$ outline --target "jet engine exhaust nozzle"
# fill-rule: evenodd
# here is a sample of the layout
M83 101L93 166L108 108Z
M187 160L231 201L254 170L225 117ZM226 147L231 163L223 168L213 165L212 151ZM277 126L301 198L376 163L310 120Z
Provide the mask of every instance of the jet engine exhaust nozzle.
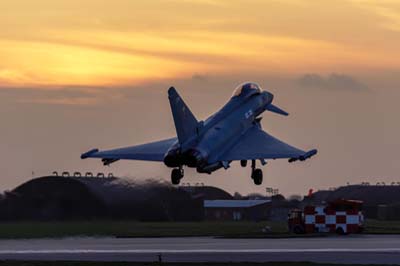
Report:
M164 157L164 164L169 167L178 167L182 165L182 157L179 149L172 149L168 151Z
M185 156L185 164L189 167L200 167L204 166L207 162L204 155L199 151L194 149L192 149L188 151Z

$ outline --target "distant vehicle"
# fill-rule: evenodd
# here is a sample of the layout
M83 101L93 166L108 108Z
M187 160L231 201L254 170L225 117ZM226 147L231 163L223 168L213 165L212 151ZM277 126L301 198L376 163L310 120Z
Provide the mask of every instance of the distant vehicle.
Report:
M297 234L306 233L336 233L341 235L346 234L363 232L364 226L364 217L362 211L361 212L363 202L361 201L340 199L332 202L325 206L312 206L312 205L304 207L304 210L296 209L291 210L288 215L288 225L289 231Z
M271 103L275 97L270 92L262 91L258 84L250 82L239 85L235 90L231 98L223 108L204 121L198 121L173 86L168 90L168 94L176 131L177 137L135 146L103 151L93 149L81 155L81 159L90 158L101 158L104 165L109 165L121 159L155 161L163 161L166 166L173 168L170 181L174 184L178 184L184 175L183 166L196 168L197 172L210 174L221 168L228 169L232 161L240 161L242 167L247 167L247 161L251 160L251 177L256 185L261 185L263 178L263 171L256 167L256 159L263 165L267 164L265 160L287 158L289 162L303 161L317 154L316 148L307 152L291 146L275 138L261 129L260 116L265 110L286 116L289 114Z

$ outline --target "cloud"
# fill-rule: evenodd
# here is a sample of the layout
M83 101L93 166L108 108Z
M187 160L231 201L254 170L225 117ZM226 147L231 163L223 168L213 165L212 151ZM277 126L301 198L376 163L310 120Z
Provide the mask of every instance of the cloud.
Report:
M27 88L19 88L12 87L8 88L4 88L0 89L0 98L4 101L14 103L22 103L45 104L70 105L92 105L102 101L102 98L104 98L104 94L101 89L92 88L78 87L51 89L52 90L31 87Z
M86 86L65 86L43 87L36 86L22 87L9 86L7 87L0 87L0 103L23 104L68 105L94 105L109 104L112 102L124 103L141 99L148 99L149 95L154 100L158 100L165 101L167 93L167 89L171 86L182 88L195 90L203 86L205 82L210 81L207 75L194 73L190 78L156 80L154 81L141 84L130 83L125 86L108 86L104 87Z
M207 81L207 76L205 75L200 74L196 73L194 75L193 73L192 79L193 81L202 82Z
M0 87L0 103L44 105L60 105L91 106L114 103L123 104L128 104L141 102L141 98L144 103L149 96L157 106L166 103L167 91L169 87L174 86L183 92L201 97L208 93L219 95L221 99L230 95L232 89L238 84L249 78L249 75L235 76L235 78L220 75L216 76L207 74L194 72L190 78L170 79L158 80L141 84L131 83L125 86L108 86L104 87L86 86L68 86L46 87L30 86L32 87ZM302 87L309 88L316 88L332 90L345 90L364 91L369 88L363 83L348 75L334 73L327 76L323 76L319 74L311 73L306 74L295 80L296 84ZM263 79L256 75L252 75L249 79L273 86L280 87L282 82L289 82L292 84L293 79L289 78L279 78L275 81L274 76L269 76L267 80ZM214 99L218 101L219 96Z
M353 90L365 90L369 88L363 83L348 75L343 74L339 74L333 73L325 77L314 73L306 74L298 79L298 84L303 87L314 88L330 89Z
M190 78L193 73L213 73L217 75L245 73L260 73L266 71L273 73L298 72L298 68L307 69L319 68L328 60L333 65L348 60L348 49L340 44L316 39L294 37L282 35L269 35L244 32L215 32L202 30L178 31L171 33L156 32L152 34L144 32L121 32L106 30L79 31L73 30L65 30L59 31L49 30L36 34L39 36L24 36L23 38L5 37L0 40L0 45L5 47L0 53L3 59L0 63L0 86L73 86L124 86L134 83L145 83L151 81L178 78ZM327 59L326 50L330 51L336 55ZM316 58L310 64L308 57Z
M354 3L359 5L359 7L370 11L381 17L380 25L385 28L395 31L400 31L400 5L399 1L393 0L383 0L379 1L365 0L353 0Z
M261 74L267 72L271 74L290 75L316 71L342 71L355 73L378 70L395 70L399 69L398 50L399 37L391 32L383 31L379 24L386 21L372 12L368 12L347 1L320 1L316 3L308 1L256 1L250 5L245 1L187 0L156 1L152 2L118 0L114 2L89 0L84 2L60 0L56 1L41 1L22 5L17 1L7 1L7 8L0 9L0 47L0 86L62 86L71 85L98 86L124 86L156 80L183 78L190 78L193 73L211 73L215 75ZM386 4L376 4L371 0L369 6L378 5L383 14L394 23L399 20L398 9L389 4L396 1L383 0ZM310 16L309 9L320 11Z

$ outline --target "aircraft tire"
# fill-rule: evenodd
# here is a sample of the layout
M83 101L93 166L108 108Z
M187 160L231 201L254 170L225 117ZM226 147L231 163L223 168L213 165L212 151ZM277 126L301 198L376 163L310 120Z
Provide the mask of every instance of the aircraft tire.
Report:
M242 167L246 167L247 165L247 160L240 160L240 163Z
M261 169L257 168L252 172L252 178L254 182L255 185L261 185L263 180L263 173Z
M346 235L346 234L343 229L342 227L338 227L336 230L336 233L339 235Z
M180 169L173 169L171 173L171 183L174 185L178 185L180 183L180 179L183 177Z
M301 225L297 225L293 228L293 232L296 234L303 234L305 231L303 226Z

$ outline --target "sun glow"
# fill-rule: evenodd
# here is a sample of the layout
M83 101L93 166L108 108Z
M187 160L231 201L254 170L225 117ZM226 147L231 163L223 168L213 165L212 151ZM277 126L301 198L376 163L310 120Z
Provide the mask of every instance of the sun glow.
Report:
M337 3L306 1L247 2L237 1L166 1L158 0L147 3L120 0L112 4L106 1L85 1L84 5L76 1L35 1L35 5L19 1L5 0L0 7L0 59L0 87L9 86L23 87L40 86L46 87L72 85L83 86L114 86L165 79L190 77L195 73L229 74L246 73L289 75L307 72L334 72L375 71L400 68L398 52L399 36L393 34L397 24L398 5L390 0L378 5L368 1L344 1ZM370 36L387 37L391 41L379 42ZM310 7L315 6L321 12L310 14ZM358 16L362 22L354 20ZM322 21L320 25L314 21Z

